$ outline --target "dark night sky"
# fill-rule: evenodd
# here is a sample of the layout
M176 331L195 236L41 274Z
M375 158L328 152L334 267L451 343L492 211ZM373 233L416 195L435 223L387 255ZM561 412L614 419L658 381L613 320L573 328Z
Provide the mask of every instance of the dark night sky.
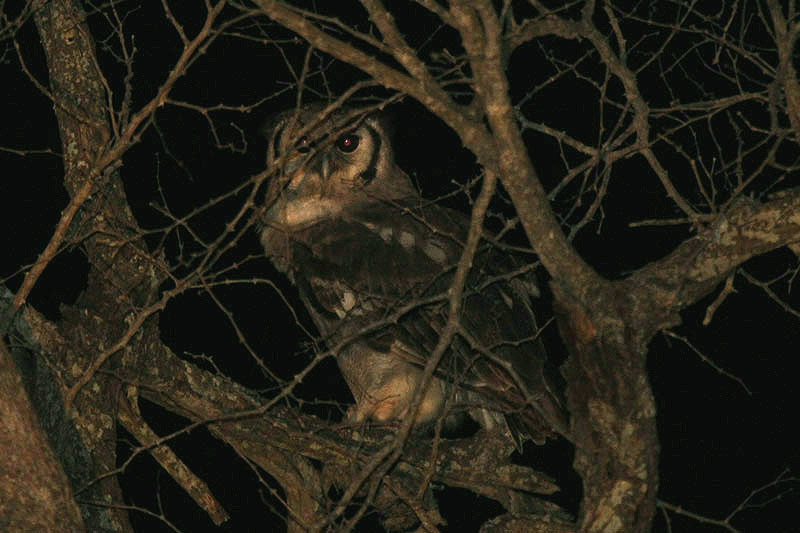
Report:
M738 275L735 289L706 328L699 324L717 292L682 313L683 324L675 329L717 365L743 380L750 392L700 359L684 343L661 334L653 339L649 359L651 381L657 402L661 443L661 499L715 518L723 518L753 490L774 480L784 469L800 467L800 456L790 431L800 414L794 392L800 323ZM266 116L294 104L295 92L290 89L260 104L250 113L219 112L213 115L220 137L242 149L241 153L216 149L206 120L196 113L168 105L157 113L156 123L124 157L121 175L134 212L144 229L158 229L166 220L151 206L165 197L173 214L184 214L262 170L264 145L256 130ZM174 449L208 484L234 518L218 530L145 455L132 462L122 481L133 503L156 509L155 493L160 490L166 513L183 531L247 531L250 519L265 527L280 523L265 504L272 496L259 489L254 473L231 450L198 429L175 440ZM586 260L606 277L617 278L668 253L677 244L691 235L686 228L629 228L629 221L676 215L655 178L637 161L621 163L610 186L600 233L597 219L578 234L574 244ZM21 282L20 268L32 262L45 246L67 200L59 158L52 155L17 156L0 150L0 222L6 230L0 237L0 279L14 292ZM274 47L226 36L215 43L178 84L172 98L202 105L253 103L284 88L290 78ZM175 299L160 318L164 341L178 354L210 354L222 372L256 390L267 385L220 311L204 294L188 293ZM474 160L452 133L415 103L406 101L389 109L395 121L399 162L419 183L427 197L435 197L475 171ZM220 288L219 297L234 310L238 323L266 364L287 378L307 363L303 334L275 291L262 285ZM0 71L1 147L61 150L51 104L26 80L6 42L6 52ZM121 3L120 9L132 9L125 24L137 41L133 106L139 106L154 94L181 48L157 2ZM28 301L54 320L59 316L59 306L72 304L86 281L87 264L79 247L66 249L48 267ZM779 502L743 512L734 524L743 531L792 531L799 500L797 482L769 490L754 501L760 503L793 486ZM537 120L556 120L564 129L590 131L597 105L578 105L593 94L576 91L531 111ZM470 531L478 520L499 512L492 504L453 491L445 496L441 508L453 531ZM553 443L542 458L539 449L529 445L522 460L539 465L561 478L568 488L560 501L573 505L579 493L569 469L570 450L561 443ZM331 361L319 367L299 389L298 396L350 402L349 392ZM513 57L511 78L518 93L548 76L539 46L526 46ZM747 272L765 281L797 266L797 258L785 248L746 263ZM560 153L534 136L527 135L534 163L550 188L559 180ZM18 41L28 67L46 85L47 74L34 26L30 21L19 31ZM262 257L241 265L235 275L271 278L296 304L294 291ZM193 227L205 237L218 233L239 197L193 220ZM326 79L334 93L343 91L358 73L324 58ZM146 403L143 411L159 434L180 428L184 421ZM428 18L400 13L401 25L414 18L409 37L421 43L436 29ZM119 96L121 70L102 49L98 57ZM258 253L256 234L251 231L226 261ZM714 531L721 530L672 516L673 531ZM191 35L200 19L184 3L176 14ZM784 299L800 310L800 298L786 280L777 285ZM140 531L167 530L155 520L133 514ZM98 44L109 32L101 19L89 19ZM302 64L304 47L288 46L288 56L294 65ZM439 47L452 47L453 34L436 32ZM642 91L660 91L655 82L642 79ZM176 254L177 240L167 239L167 254ZM270 26L272 38L287 37L287 33ZM653 530L665 531L664 520L659 516ZM300 311L301 322L313 329L310 320ZM465 209L463 199L454 199L452 206ZM147 242L152 246L161 237L155 233ZM239 128L246 134L247 145L238 137ZM123 435L119 450L129 449ZM798 185L796 174L787 185ZM587 132L585 142L596 140Z

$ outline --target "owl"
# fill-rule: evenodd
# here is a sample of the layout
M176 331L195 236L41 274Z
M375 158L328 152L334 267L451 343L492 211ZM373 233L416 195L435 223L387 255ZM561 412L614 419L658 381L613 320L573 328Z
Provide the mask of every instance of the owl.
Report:
M351 109L330 110L319 104L283 112L269 126L267 163L274 176L267 189L260 236L266 255L298 288L301 299L328 346L335 349L338 366L356 401L346 417L352 422L392 423L413 415L419 427L442 419L448 428L467 415L487 429L509 430L518 446L525 437L539 442L555 430L563 432L566 424L563 405L548 366L529 298L537 292L531 279L510 274L520 270L511 257L486 243L476 253L463 293L459 333L445 352L417 410L410 400L421 383L423 369L447 320L447 293L466 238L469 220L464 214L424 200L404 171L396 165L384 116Z

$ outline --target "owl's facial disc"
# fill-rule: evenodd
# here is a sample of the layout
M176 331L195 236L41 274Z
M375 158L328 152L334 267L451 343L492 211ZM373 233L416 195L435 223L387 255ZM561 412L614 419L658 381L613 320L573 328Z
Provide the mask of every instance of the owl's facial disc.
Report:
M324 220L343 216L362 205L416 196L416 192L404 172L394 164L389 137L381 119L375 115L361 116L352 111L339 111L320 118L320 108L312 107L305 111L294 111L279 122L272 132L267 163L278 171L268 190L266 224L288 231L300 230Z
M283 155L285 161L278 177L271 186L268 195L274 202L266 214L267 222L289 230L302 229L322 220L338 216L356 201L364 199L359 193L372 179L377 155L374 151L380 147L380 140L376 131L363 125L354 131L340 131L329 134L319 141L305 136L294 142L290 139L276 139L276 145L285 148L289 145L291 151ZM284 130L281 135L285 137L289 134ZM365 181L364 172L370 178Z

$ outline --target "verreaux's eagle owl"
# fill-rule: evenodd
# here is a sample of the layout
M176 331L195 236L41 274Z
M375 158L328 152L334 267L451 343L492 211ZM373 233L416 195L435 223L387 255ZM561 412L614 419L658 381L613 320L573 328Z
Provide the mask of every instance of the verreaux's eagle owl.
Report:
M269 187L260 239L268 257L299 289L302 300L330 347L349 339L336 359L357 403L349 412L350 421L372 420L383 422L403 419L410 410L410 402L428 356L437 343L448 310L446 298L414 306L396 315L406 305L430 300L448 289L467 234L468 220L462 213L430 203L422 199L405 173L395 164L392 147L380 115L341 109L326 113L325 105L312 105L280 114L269 130L268 165L276 171ZM509 426L517 440L521 434L537 440L564 426L563 408L544 370L546 362L529 299L532 287L528 280L499 276L511 270L510 258L487 245L478 249L465 288L460 325L467 335L458 335L442 359L422 401L415 423L436 421L448 403L447 413L467 412L486 428Z

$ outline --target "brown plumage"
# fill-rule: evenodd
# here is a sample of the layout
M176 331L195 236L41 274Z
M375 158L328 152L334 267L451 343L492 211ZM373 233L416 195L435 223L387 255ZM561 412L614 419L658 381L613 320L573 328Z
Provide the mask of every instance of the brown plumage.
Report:
M315 105L283 113L270 131L268 163L277 172L269 187L261 240L267 255L295 284L318 329L331 346L347 341L336 359L357 403L348 413L352 422L368 419L385 422L404 418L428 355L434 348L447 318L447 298L431 299L447 291L467 234L468 220L464 214L426 202L417 193L406 174L395 164L389 139L379 116L341 110L325 115L325 106ZM435 378L426 391L415 422L428 424L442 415L466 411L486 428L505 427L507 421L519 445L519 433L537 440L566 426L559 396L545 376L546 355L540 341L529 298L537 290L528 276L502 277L516 267L510 258L485 244L477 253L466 285L460 325L464 333L456 337L440 363ZM409 302L430 302L407 308Z

